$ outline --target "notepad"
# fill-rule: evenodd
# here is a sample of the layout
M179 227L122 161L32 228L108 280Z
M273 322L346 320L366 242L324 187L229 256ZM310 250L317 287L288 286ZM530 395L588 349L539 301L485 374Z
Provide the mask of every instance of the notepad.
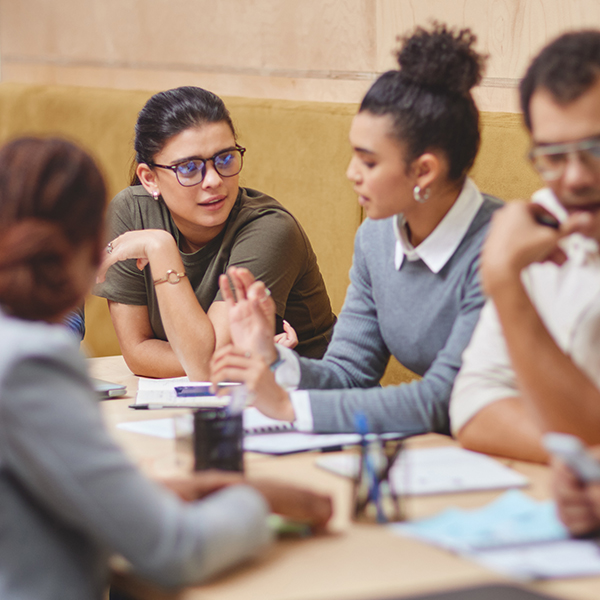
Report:
M264 434L288 432L295 430L293 423L281 420L273 419L263 414L256 407L247 407L243 413L243 422L245 434Z
M131 407L174 408L182 408L223 407L227 405L230 397L227 395L222 395L180 397L176 395L175 386L184 386L192 384L188 377L177 377L175 378L156 379L148 378L139 378L135 404ZM192 382L195 384L203 384L210 385L210 382Z

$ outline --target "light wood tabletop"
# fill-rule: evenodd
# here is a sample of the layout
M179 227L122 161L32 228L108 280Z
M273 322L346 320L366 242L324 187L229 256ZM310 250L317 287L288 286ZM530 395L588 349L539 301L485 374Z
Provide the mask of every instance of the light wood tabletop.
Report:
M117 585L137 598L147 600L172 598L190 600L370 600L402 597L428 592L494 582L507 582L502 577L456 555L417 541L395 535L383 525L352 523L350 516L352 489L350 481L319 468L315 463L321 453L312 452L283 456L272 456L246 453L245 466L248 477L270 477L330 494L334 502L334 516L327 534L296 540L280 540L263 556L202 585L173 592L162 591L129 575L117 571L114 578ZM158 476L180 472L175 456L174 441L125 431L116 427L120 422L171 417L181 410L135 410L128 408L135 398L137 380L119 356L89 359L91 374L96 377L128 385L128 393L125 399L102 401L102 410L108 427L133 461L147 474ZM406 498L403 505L408 519L428 516L450 506L473 508L482 506L497 497L500 492L471 492ZM597 600L600 596L600 577L531 583L525 587L554 596L571 600ZM549 497L549 472L545 466L517 461L501 461L527 476L532 483L524 490L533 497L541 499ZM436 434L414 437L406 443L409 448L456 444L450 438Z

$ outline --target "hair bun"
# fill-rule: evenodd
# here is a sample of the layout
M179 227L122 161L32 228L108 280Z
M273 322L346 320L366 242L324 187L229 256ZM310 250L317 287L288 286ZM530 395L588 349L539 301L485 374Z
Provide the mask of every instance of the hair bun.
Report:
M412 34L402 38L402 45L397 54L397 58L402 76L418 85L442 88L455 93L465 95L480 82L486 57L477 53L472 47L476 41L476 36L468 29L457 30L449 29L445 25L434 22L432 29L428 30L420 27Z

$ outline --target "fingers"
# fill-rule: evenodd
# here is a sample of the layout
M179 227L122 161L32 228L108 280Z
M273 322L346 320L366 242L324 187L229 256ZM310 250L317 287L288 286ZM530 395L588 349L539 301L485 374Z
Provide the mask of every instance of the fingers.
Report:
M211 380L213 384L217 384L223 381L234 381L247 383L249 391L255 391L255 383L260 376L262 369L266 368L266 365L261 357L252 356L250 352L239 349L229 344L215 353L211 362Z
M284 334L281 334L282 338L278 343L288 348L292 349L296 347L298 343L298 338L295 329L290 325L288 321L284 320L283 321Z
M241 267L236 267L236 275L240 281L241 285L243 285L245 289L249 289L256 280L252 273L248 269Z
M561 225L560 231L564 237L573 233L580 233L592 237L599 237L595 230L598 226L595 226L595 220L591 214L581 212L579 213L575 213L569 216Z
M228 307L229 309L235 305L235 299L228 276L222 273L219 278L219 286L223 299Z
M114 264L119 261L119 259L114 251L111 246L107 246L107 251L101 263L96 275L96 283L101 283L105 281L107 270ZM107 253L109 248L111 248L111 252Z
M247 291L254 281L254 277L252 275L247 269L239 267L232 266L227 269L227 274L230 279L235 295L235 300L239 301L247 298Z
M596 511L595 500L590 494L591 489L600 486L587 486L581 483L567 466L557 460L552 460L553 476L553 487L558 509L559 517L573 535L584 535L600 527L600 519Z

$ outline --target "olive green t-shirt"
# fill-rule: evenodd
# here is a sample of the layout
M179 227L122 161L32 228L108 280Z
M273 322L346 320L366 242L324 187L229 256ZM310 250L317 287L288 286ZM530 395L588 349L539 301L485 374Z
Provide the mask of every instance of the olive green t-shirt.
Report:
M231 266L245 267L269 288L276 305L278 328L281 333L281 319L286 319L297 332L299 343L296 349L299 354L309 357L322 357L330 339L335 319L315 255L305 232L295 218L273 198L252 189L241 188L225 227L218 236L198 251L189 254L181 251L180 233L162 199L156 200L141 186L131 186L120 192L109 205L108 224L110 240L129 230L162 229L171 233L177 242L186 273L202 308L206 311L214 301L222 300L217 279ZM126 260L111 266L107 273L105 282L95 287L94 294L122 304L147 305L151 325L156 338L166 340L154 287L152 280L165 274L152 275L148 265L141 271L137 268L135 260Z

